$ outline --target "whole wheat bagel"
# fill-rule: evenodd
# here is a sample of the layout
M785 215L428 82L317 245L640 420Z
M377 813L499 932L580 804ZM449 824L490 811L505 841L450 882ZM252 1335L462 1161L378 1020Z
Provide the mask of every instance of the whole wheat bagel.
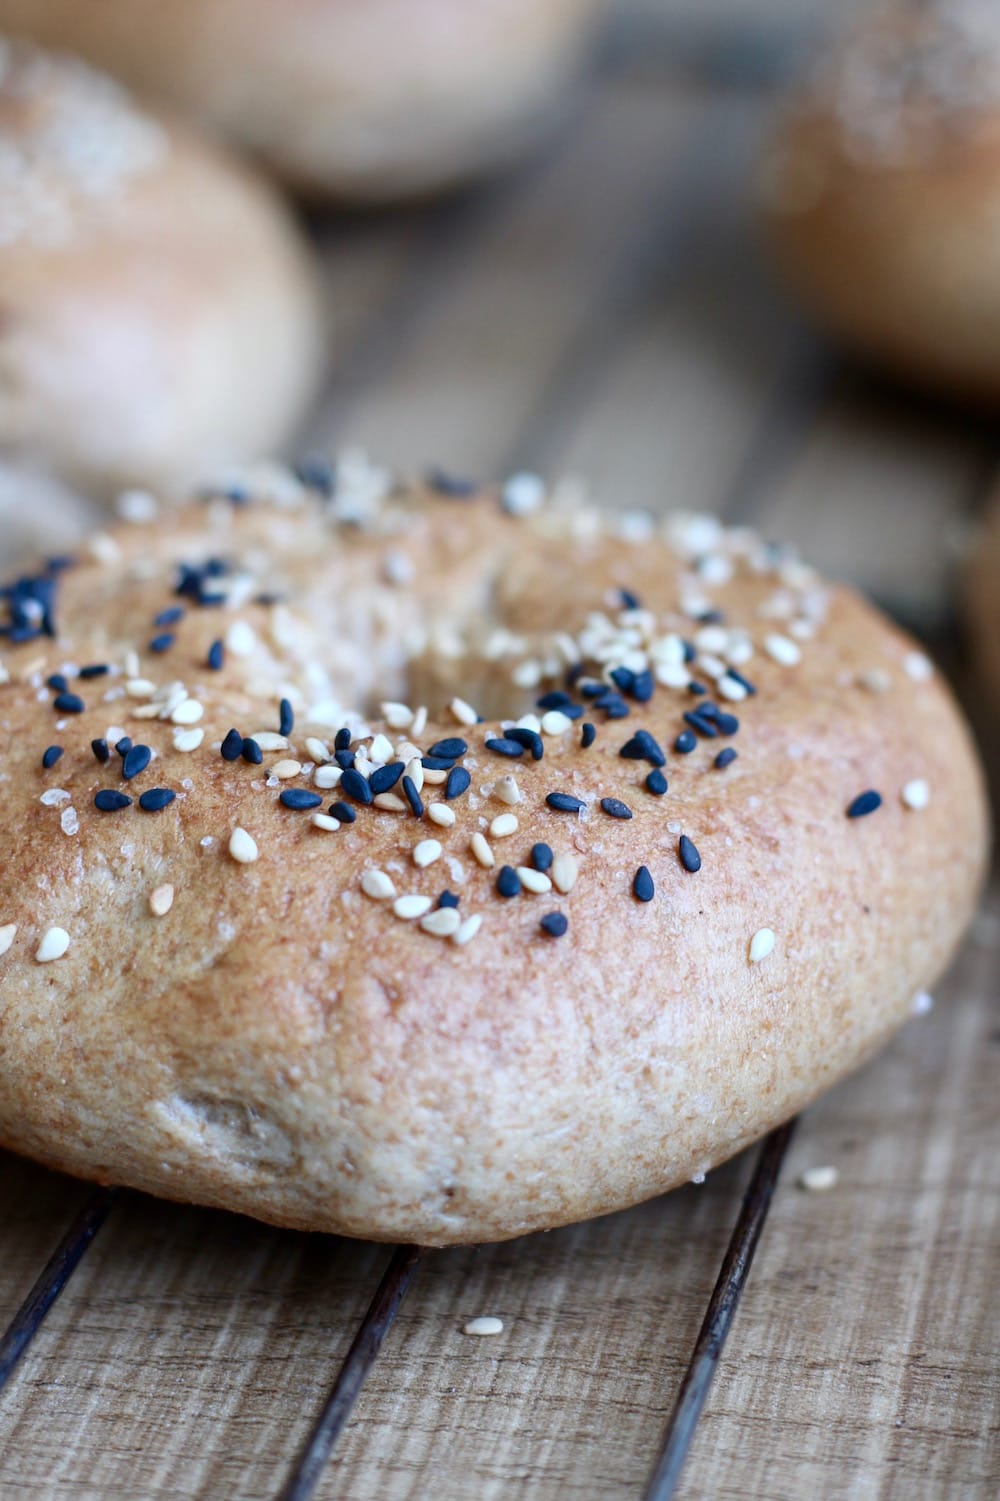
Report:
M815 77L789 106L766 155L763 177L764 217L779 262L808 305L832 331L908 379L995 404L1000 397L1000 8L991 0L932 0L916 5L901 2L878 7L820 66Z
M619 1209L704 1172L795 1111L879 1048L946 963L972 911L984 865L986 817L977 763L947 688L915 644L848 589L827 584L789 553L696 515L607 517L547 499L530 475L480 495L452 478L401 490L357 457L332 470L262 473L221 497L95 538L74 567L41 570L6 593L0 717L4 870L0 916L0 1142L61 1169L301 1227L437 1244L498 1239Z
M322 338L315 276L303 245L279 199L241 166L166 122L140 112L117 85L79 62L0 40L0 455L45 468L91 491L103 493L135 481L185 486L207 466L245 460L286 440L314 389L320 367Z
M250 148L289 179L312 192L370 201L438 189L514 157L558 112L592 39L601 0L370 0L108 0L81 5L78 0L0 0L0 28L79 53L131 85Z

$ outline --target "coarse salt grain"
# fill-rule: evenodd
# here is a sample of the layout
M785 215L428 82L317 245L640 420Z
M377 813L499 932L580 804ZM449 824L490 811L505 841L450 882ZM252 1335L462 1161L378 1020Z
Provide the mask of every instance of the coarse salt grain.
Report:
M246 864L255 862L258 858L259 853L257 844L250 834L241 827L236 827L231 834L228 847L230 855L237 863Z
M41 963L50 962L59 959L65 955L70 945L70 937L66 930L60 927L52 927L44 935L41 940L35 956L37 961Z
M768 928L762 928L755 933L751 939L749 947L749 958L751 963L757 963L767 958L774 950L776 939L774 932Z
M167 883L159 886L150 893L149 900L150 911L154 916L161 917L166 915L171 909L174 899L174 888L172 884Z
M839 1170L830 1164L808 1168L799 1175L797 1182L800 1188L808 1192L825 1192L835 1187L839 1181Z
M392 880L385 872L375 869L371 869L364 872L361 883L363 891L370 897L376 900L390 900L396 897L396 889Z

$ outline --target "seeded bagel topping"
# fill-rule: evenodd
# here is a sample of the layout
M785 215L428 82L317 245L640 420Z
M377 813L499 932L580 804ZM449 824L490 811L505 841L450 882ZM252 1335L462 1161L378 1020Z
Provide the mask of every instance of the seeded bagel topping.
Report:
M169 888L171 847L212 794L232 810L227 824L199 838L206 856L244 865L287 858L288 840L305 839L331 852L327 882L342 882L334 851L363 842L376 826L395 852L350 882L405 923L413 942L446 941L462 949L500 907L517 923L538 895L599 888L608 901L646 905L703 868L721 866L743 812L761 819L752 774L773 750L767 707L822 646L830 592L795 556L703 517L672 514L662 522L662 541L675 565L658 581L650 577L638 531L538 504L510 507L497 494L435 483L428 492L394 491L356 465L316 486L310 469L268 472L205 494L203 527L165 520L165 565L143 565L128 528L106 537L81 561L95 617L111 619L120 598L123 632L91 638L84 620L76 666L71 636L61 637L59 598L78 566L60 559L0 590L0 693L32 692L39 711L73 716L40 757L43 771L59 765L81 811L63 809L63 831L93 853L100 826L113 839L139 814L165 811L153 916ZM576 539L603 539L609 578L594 595L555 609L541 586L523 608L516 575L505 584L513 600L484 611L456 572L455 598L433 596L414 604L429 509L462 500L462 514L496 506L564 571L572 598ZM344 605L295 585L287 529L301 522L310 531L310 566L322 567L322 536L357 555L360 578ZM918 692L934 673L924 654L902 648L894 661L842 673L843 691ZM839 780L829 797L829 818L859 820L882 806L881 794ZM911 774L892 802L896 810L922 809L930 800L927 779ZM566 913L524 918L524 939L567 934ZM154 762L165 783L130 796L120 786L143 776ZM715 802L689 802L705 776L712 776ZM739 775L714 777L736 761L735 736L742 745ZM737 585L753 603L734 609L728 596ZM379 704L378 718L350 705ZM458 917L460 899L481 908ZM457 888L438 896L442 876Z

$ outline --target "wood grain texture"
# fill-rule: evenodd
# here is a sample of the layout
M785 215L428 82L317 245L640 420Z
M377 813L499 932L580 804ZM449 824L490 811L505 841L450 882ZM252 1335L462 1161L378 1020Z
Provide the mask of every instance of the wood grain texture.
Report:
M495 184L428 209L314 224L327 272L333 380L304 437L309 446L360 440L393 462L416 468L436 459L483 476L526 465L588 476L597 499L626 506L715 508L797 541L816 562L862 582L920 626L949 631L953 558L948 541L980 502L996 462L995 436L970 417L911 402L860 373L817 339L786 302L757 246L751 205L753 165L771 108L766 67L726 80L725 62L752 28L749 7L718 0L693 32L689 9L670 0L615 49L597 95L545 157ZM1000 895L994 897L929 1016L915 1020L880 1059L809 1112L801 1125L680 1491L684 1500L795 1501L813 1494L836 1501L990 1501L1000 1490L1000 1253L1000 1153L996 1152ZM319 1499L614 1501L640 1497L753 1164L743 1158L689 1189L607 1220L497 1247L428 1255L316 1495ZM244 1220L123 1195L0 1399L0 1498L89 1501L262 1501L278 1493L385 1266L386 1249L283 1233ZM9 1319L88 1190L0 1156L0 1318ZM760 0L755 36L815 20L819 6ZM822 1197L794 1186L801 1169L829 1162L841 1171L838 1186ZM478 1313L502 1317L503 1334L476 1340L461 1330Z

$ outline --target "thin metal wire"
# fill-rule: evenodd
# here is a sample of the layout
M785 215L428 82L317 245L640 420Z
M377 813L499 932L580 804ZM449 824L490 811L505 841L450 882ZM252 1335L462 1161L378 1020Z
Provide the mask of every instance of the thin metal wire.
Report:
M354 1404L408 1290L420 1259L420 1250L412 1246L401 1246L396 1248L337 1377L326 1403L312 1429L292 1473L280 1494L279 1501L308 1501L335 1446L345 1427Z
M47 1314L65 1287L105 1220L116 1198L117 1190L110 1188L100 1188L93 1192L67 1230L4 1334L0 1339L0 1392L5 1385Z
M765 1140L726 1253L673 1411L667 1426L660 1455L644 1495L644 1501L669 1501L674 1495L692 1439L741 1296L768 1213L779 1173L797 1121L792 1120L771 1133Z

